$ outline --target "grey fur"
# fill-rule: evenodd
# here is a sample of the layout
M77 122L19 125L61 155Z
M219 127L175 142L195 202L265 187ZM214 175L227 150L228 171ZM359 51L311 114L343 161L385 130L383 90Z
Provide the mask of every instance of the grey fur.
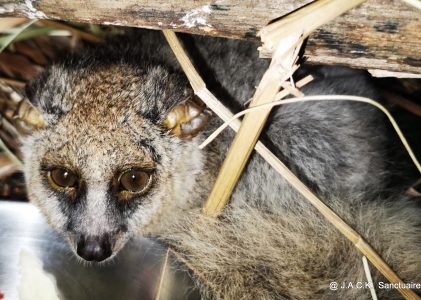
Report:
M365 281L360 252L255 153L252 158L221 218L210 219L203 216L200 209L212 186L233 134L227 131L203 152L196 147L221 122L214 116L204 133L190 140L180 140L168 133L161 123L169 109L192 96L192 91L160 34L151 31L133 35L129 44L117 43L121 47L110 46L72 57L66 62L52 66L32 87L32 99L48 122L48 127L35 133L24 142L25 172L30 199L40 208L51 225L65 236L73 247L78 234L96 234L105 232L115 235L114 252L118 252L131 236L140 234L156 237L179 251L194 270L204 297L232 299L370 299L369 289L329 289L329 282ZM421 251L420 204L404 195L404 185L392 185L391 138L383 116L370 106L353 103L324 103L292 104L278 109L273 113L263 136L266 144L335 211L364 237L406 282L421 282ZM255 45L242 42L207 38L185 38L195 61L210 82L209 87L231 107L237 108L252 96L254 88L267 66L267 62L257 59ZM355 94L376 97L363 72L336 67L307 68L318 79L303 90L306 94ZM154 165L156 181L148 194L125 205L118 204L108 187L111 177L125 165ZM83 180L85 188L78 200L72 203L52 190L46 182L43 167L47 165L64 165L76 170ZM400 295L394 290L377 290L380 299L399 299ZM372 268L374 282L385 281L378 271Z

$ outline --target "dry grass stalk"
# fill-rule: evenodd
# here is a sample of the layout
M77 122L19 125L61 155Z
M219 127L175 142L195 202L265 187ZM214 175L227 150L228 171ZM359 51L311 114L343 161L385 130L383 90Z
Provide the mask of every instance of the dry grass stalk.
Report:
M17 37L36 21L37 20L28 20L28 22L18 28L17 29L14 33L7 36L7 38L0 47L0 53L4 51Z
M366 1L367 0L349 0L345 1L341 0L319 0L313 2L305 7L301 8L277 21L263 28L258 34L261 38L263 45L259 50L261 57L269 57L272 55L280 41L297 32L302 33L304 37L308 37L311 32L342 14Z
M364 97L359 96L341 95L319 95L317 96L309 96L289 99L283 100L279 100L264 104L256 106L243 110L235 115L228 121L227 121L214 131L199 147L201 149L205 147L208 144L222 132L231 122L244 115L251 112L266 108L282 105L301 102L316 101L353 101L365 103L369 104L376 107L380 110L387 116L395 131L420 174L421 174L421 165L410 146L404 135L400 129L396 121L393 117L384 106L377 102L371 99Z
M0 129L5 130L13 139L18 140L20 139L20 134L12 124L5 118L0 115Z
M257 109L261 109L259 108L263 105L259 105L242 111L234 115L228 120L224 121L224 123L216 130L203 142L199 146L200 149L203 149L205 147L217 137L227 126L231 127L231 123L238 121L239 117L244 115L250 110ZM304 78L300 80L296 83L296 88L300 88L313 80L313 76L309 75ZM285 89L278 93L275 97L275 101L271 103L276 103L287 96L289 93L289 89ZM264 157L264 153L257 152ZM267 106L269 104L264 104L263 106ZM303 94L296 89L299 93ZM289 84L283 84L286 86ZM290 101L288 100L282 100L285 101ZM235 130L236 132L239 130ZM260 143L259 141L256 143ZM255 150L257 150L256 148L255 146Z
M384 91L383 94L384 99L390 103L398 106L420 117L421 117L421 106L412 101L409 100L391 91Z
M2 153L0 153L0 179L2 179L9 176L14 173L18 170L15 164L10 159L6 154Z
M408 189L407 194L416 197L421 197L421 179L420 179L417 181Z
M45 20L40 20L36 23L39 23L43 25L52 27L65 30L70 32L71 34L79 37L89 42L94 43L99 43L103 40L101 38L92 34L75 28L62 23L57 22L55 21L49 20L43 19Z
M165 255L160 274L160 278L156 293L155 300L159 300L161 297L161 292L164 284L164 280L167 270L167 266L169 262L169 255L170 249L168 248Z
M12 152L20 159L22 159L22 154L20 150L21 142L21 137L15 127L4 118L2 116L0 124L0 137L5 143Z
M8 84L9 85L19 89L23 89L24 88L26 84L24 82L12 79L6 78L0 78L0 83Z
M288 91L288 93L296 97L302 97L305 95L295 87L290 84L286 82L282 82L281 85L281 86L284 90ZM280 94L278 93L275 98L275 100L278 95ZM280 98L281 99L285 97Z
M378 300L377 295L375 290L374 285L371 274L368 262L366 257L364 256L362 257L363 265L367 281L370 285L370 287L369 285L371 295L373 300Z
M13 28L22 24L26 22L28 20L25 18L0 18L0 33L7 31L9 29Z
M255 150L292 185L330 222L365 255L382 274L392 283L403 283L402 281L367 242L354 230L316 196L272 153L260 142L256 143ZM164 34L172 49L190 82L196 94L222 119L226 122L233 114L226 108L206 89L206 85L195 69L174 33L168 30L164 30ZM420 299L411 289L397 289L407 299ZM229 124L234 130L238 129L240 122L237 120Z

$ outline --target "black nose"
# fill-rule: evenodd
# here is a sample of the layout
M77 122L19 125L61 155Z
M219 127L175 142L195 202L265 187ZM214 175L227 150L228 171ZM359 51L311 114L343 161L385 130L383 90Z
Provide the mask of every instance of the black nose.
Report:
M94 261L98 262L102 261L111 256L112 252L111 246L110 239L108 235L100 236L90 236L84 237L86 236L81 235L78 240L77 247L77 254L84 259L88 261Z

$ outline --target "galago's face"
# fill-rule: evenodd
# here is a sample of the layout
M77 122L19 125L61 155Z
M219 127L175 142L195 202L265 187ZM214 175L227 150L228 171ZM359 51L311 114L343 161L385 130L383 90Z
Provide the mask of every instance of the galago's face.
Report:
M46 121L46 127L39 130L25 140L23 150L25 157L25 175L30 200L39 207L50 225L64 236L76 254L87 261L103 261L115 255L133 235L150 233L152 224L159 223L172 205L178 205L179 190L182 185L187 194L194 183L194 176L201 168L201 158L189 159L196 148L195 139L181 139L168 130L163 124L176 103L188 101L192 94L180 80L157 68L144 73L133 69L124 77L115 76L121 71L119 66L96 70L91 74L64 73L56 66L37 84L33 99ZM177 122L177 117L171 114L168 123ZM166 89L160 89L158 84L167 84Z

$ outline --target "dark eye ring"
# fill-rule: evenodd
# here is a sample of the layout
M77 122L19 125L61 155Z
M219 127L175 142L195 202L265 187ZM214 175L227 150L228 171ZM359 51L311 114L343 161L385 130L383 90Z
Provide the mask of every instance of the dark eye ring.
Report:
M153 175L150 171L139 169L130 169L121 173L118 179L120 191L123 191L138 194L143 194L149 191L150 187L152 186L153 180Z
M58 190L61 190L67 188L73 188L77 185L78 181L78 179L77 175L73 172L65 168L54 168L48 172L48 178L50 185L54 188Z

